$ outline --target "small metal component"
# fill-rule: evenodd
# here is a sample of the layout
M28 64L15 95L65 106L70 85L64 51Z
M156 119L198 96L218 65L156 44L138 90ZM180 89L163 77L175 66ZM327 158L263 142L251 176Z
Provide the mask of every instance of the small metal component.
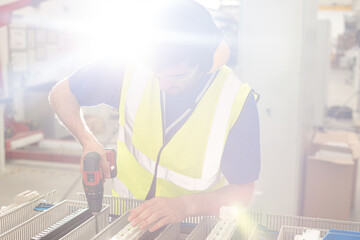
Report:
M230 240L236 230L238 224L236 220L228 220L220 219L213 229L206 239L207 240Z
M34 210L37 211L42 212L54 206L53 204L39 203L41 204L39 204L36 206L35 206Z
M145 232L145 230L140 230L138 226L137 227L133 227L130 222L128 225L127 225L114 236L110 239L113 240L138 240Z

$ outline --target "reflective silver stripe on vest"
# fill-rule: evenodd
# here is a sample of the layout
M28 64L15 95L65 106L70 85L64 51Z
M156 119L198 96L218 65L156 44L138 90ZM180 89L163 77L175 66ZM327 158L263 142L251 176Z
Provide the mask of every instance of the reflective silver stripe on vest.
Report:
M125 127L128 123L133 130L133 125L135 117L139 107L141 99L147 83L151 75L150 71L144 66L139 66L135 68L138 69L142 69L139 71L135 71L131 81L129 85L127 95L125 101Z
M120 179L116 178L113 178L111 184L112 184L112 188L120 197L127 198L135 199L135 198L128 188L122 183Z
M209 188L220 179L220 172L214 176L207 179L201 179L189 177L175 172L159 165L158 168L158 178L164 179L184 188L191 190L197 190L201 191ZM131 141L132 132L130 128L126 126L125 128L121 126L119 128L119 139L121 142L120 136L128 136L124 142L130 152L133 154L137 161L144 169L154 175L155 169L155 161L150 160L147 156L135 148ZM115 191L119 194L121 192ZM126 190L124 194L127 194Z
M224 147L229 118L235 97L242 84L233 74L229 73L228 77L225 81L220 95L210 133L202 172L202 178L193 178L176 172L164 167L159 164L158 169L158 177L166 180L185 189L202 191L211 188L221 177L220 165ZM125 104L125 128L120 126L119 135L119 140L125 143L130 152L133 154L139 164L146 170L152 174L155 172L155 162L150 159L136 148L132 143L133 127L134 120L146 85L146 81L138 81L134 75L129 87ZM138 84L133 84L134 81Z
M158 167L157 177L164 179L174 184L189 190L196 190L200 191L205 190L212 187L221 177L221 173L219 172L213 176L207 179L194 178L184 175L178 173L160 165ZM126 141L126 145L130 152L133 154L137 161L144 169L154 175L155 169L155 162L150 159L144 154L134 147L134 145ZM131 136L132 132L127 128L125 128L125 136Z
M208 140L202 171L202 178L205 179L211 178L216 173L219 171L220 166L227 135L227 129L230 116L233 105L233 103L237 93L242 85L241 81L235 77L233 73L229 73L222 90L216 110L213 121Z

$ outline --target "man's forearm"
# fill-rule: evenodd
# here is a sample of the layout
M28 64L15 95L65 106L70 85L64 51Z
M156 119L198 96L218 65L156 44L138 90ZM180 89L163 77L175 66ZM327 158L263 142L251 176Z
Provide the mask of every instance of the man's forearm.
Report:
M131 210L128 220L132 222L133 227L140 225L140 229L144 229L151 225L149 231L155 231L165 225L171 223L181 222L187 217L194 216L219 215L220 206L236 206L240 208L248 206L252 199L254 188L254 182L246 184L238 185L232 184L219 189L212 192L192 194L173 198L165 197L155 197L145 202L136 208Z
M203 215L218 215L221 206L236 206L240 208L245 207L249 205L252 199L254 191L254 182L246 184L232 184L211 192L202 193L187 195L182 197L188 206L187 211L189 216Z
M57 116L73 135L80 143L83 147L89 139L94 139L93 135L88 129L82 117L79 104L77 100L70 90L67 79L56 85L51 91L49 96L49 100Z
M101 155L101 161L102 173L105 178L110 178L110 169L109 164L106 160L106 155L103 146L99 143L95 137L88 128L85 122L82 117L80 107L78 101L72 93L69 87L68 81L64 80L55 86L50 93L49 98L50 103L61 122L65 125L75 138L79 141L83 148L83 156L90 152L95 152ZM81 170L82 168L82 160L81 162Z

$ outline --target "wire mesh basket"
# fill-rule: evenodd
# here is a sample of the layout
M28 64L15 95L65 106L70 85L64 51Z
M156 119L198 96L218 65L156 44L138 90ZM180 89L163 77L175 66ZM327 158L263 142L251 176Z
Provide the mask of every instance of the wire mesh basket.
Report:
M60 239L63 240L73 240L86 239L90 239L95 236L98 232L96 231L100 231L107 226L108 226L109 221L109 217L110 209L107 205L106 209L101 210L106 212L107 213L97 216L97 220L95 217L92 217L81 225L72 231L62 238Z
M0 235L6 232L36 215L40 214L40 212L38 211L34 211L34 209L39 203L46 202L52 203L55 202L55 191L52 191L45 195L41 195L30 201L26 203L20 205L10 210L0 214Z
M99 233L90 240L103 240L112 238L115 235L128 224L127 217L128 219L129 213L124 213L126 214L123 214L109 225L106 227Z
M293 232L294 237L297 233L302 234L307 229L319 229L322 231L326 231L332 229L346 230L360 232L360 222L341 221L326 219L305 217L252 212L243 211L239 213L238 220L238 228L232 239L249 240L284 240L278 238L282 237L285 240L294 240L290 237ZM187 240L194 239L205 239L209 234L219 219L215 217L209 217L197 216L195 217L191 217L182 222L184 224L192 224L195 226L188 236ZM110 206L110 212L112 215L123 216L127 211L140 205L144 201L108 196L104 196L104 203L109 204ZM109 238L96 238L96 240L101 239L107 239L111 238L111 234L116 234L121 226L119 225L109 232L107 236ZM86 198L83 193L79 193L79 198L84 201ZM113 224L118 223L115 221L106 228L110 229ZM280 235L281 229L283 229L282 235ZM293 226L293 230L289 228Z
M144 201L142 200L131 199L118 197L113 197L109 195L104 195L103 200L103 204L106 204L110 205L110 213L111 215L120 216L127 212L131 209L135 208L141 205ZM204 217L202 216L193 216L186 218L183 222L183 223L196 224L200 223ZM78 195L78 200L81 201L86 201L86 195L83 193L79 192ZM208 217L206 218L216 218L212 216Z
M39 201L43 199L44 196L39 196L39 197L25 204L11 210L1 215L0 216L0 228L1 232L0 234L5 232L13 228L19 224L36 215L40 213L41 212L34 211L34 208L38 205Z
M127 220L130 212L126 212L105 228L98 234L90 240L105 240L112 239L116 235L121 239L149 239L158 240L183 239L187 239L185 235L181 233L181 228L179 223L175 224L170 224L165 227L157 232L151 233L144 231L138 230L137 228L129 227L129 221ZM130 235L120 237L122 236L117 235L120 231L124 234L128 233L127 232L127 228L129 228L129 232L131 231ZM138 237L134 237L135 234ZM154 236L148 236L152 234Z
M296 233L302 234L306 229L319 229L320 231L324 231L332 229L337 229L344 230L360 232L360 223L358 222L341 221L335 220L317 218L313 218L296 216L292 216L273 214L261 214L247 213L245 212L241 214L247 219L256 224L255 229L249 237L250 240L277 240L281 237L280 233L282 228L284 228L284 237L290 238L289 235L293 230L295 237ZM293 226L293 229L288 228Z
M55 224L66 217L80 209L88 209L87 202L76 201L72 200L65 200L51 208L25 221L8 231L0 235L0 240L23 240L21 239L28 240ZM83 232L87 229L92 227L94 229L102 229L108 224L109 214L110 210L108 205L103 205L103 210L97 215L97 221L92 217L88 220L75 229L62 239L68 240L73 239L89 239L95 235L96 233L88 238L78 238L78 236L82 236ZM95 221L97 226L95 226L93 221Z

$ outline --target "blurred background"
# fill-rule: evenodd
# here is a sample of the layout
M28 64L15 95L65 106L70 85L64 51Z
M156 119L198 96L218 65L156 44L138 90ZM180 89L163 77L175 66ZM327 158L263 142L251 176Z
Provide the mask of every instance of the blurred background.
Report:
M254 200L250 208L255 211L346 220L360 221L360 183L357 177L360 148L359 136L360 122L360 0L198 0L211 10L231 49L228 65L233 68L242 81L249 83L261 96L258 104L261 130L261 154L262 164L260 178L257 182ZM82 149L63 126L59 124L48 104L48 93L55 84L73 73L76 69L102 54L129 50L130 38L140 39L152 35L146 29L140 34L133 31L134 26L141 26L143 18L152 9L138 0L128 1L115 1L103 0L0 0L0 206L10 205L17 194L29 189L44 193L56 188L58 200L74 197L82 188L79 164ZM84 117L88 125L104 146L115 149L118 117L117 110L101 104L101 106L83 108ZM110 21L108 16L116 16L117 21Z

